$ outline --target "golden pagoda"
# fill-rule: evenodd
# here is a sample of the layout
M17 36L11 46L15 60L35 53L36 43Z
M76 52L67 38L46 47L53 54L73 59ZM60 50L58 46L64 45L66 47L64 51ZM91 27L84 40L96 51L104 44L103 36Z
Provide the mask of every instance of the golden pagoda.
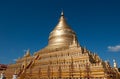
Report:
M49 41L47 46L32 55L30 55L30 51L28 50L25 55L21 58L20 58L13 64L9 64L7 70L5 71L6 77L7 79L11 79L14 74L14 73L18 75L18 79L120 79L120 74L116 65L117 65L114 59L114 67L111 67L108 61L104 61L96 54L91 52L85 48L80 46L78 42L77 37L75 33L70 27L67 23L64 16L63 12L62 12L58 23L49 36Z

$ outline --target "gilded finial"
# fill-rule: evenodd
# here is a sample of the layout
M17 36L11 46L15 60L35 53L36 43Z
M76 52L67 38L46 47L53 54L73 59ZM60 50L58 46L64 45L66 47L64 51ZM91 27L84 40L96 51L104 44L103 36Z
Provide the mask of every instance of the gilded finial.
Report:
M64 16L64 13L62 9L61 16Z
M113 64L114 68L117 68L117 64L114 58L113 60Z
M25 52L27 53L23 56L25 57L29 57L30 55L30 50L29 49Z

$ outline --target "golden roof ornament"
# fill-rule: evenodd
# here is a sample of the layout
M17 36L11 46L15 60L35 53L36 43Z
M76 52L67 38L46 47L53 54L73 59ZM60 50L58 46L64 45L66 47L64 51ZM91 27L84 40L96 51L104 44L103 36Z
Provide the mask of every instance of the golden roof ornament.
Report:
M30 55L30 51L29 48L26 52L26 55L25 53L24 57L28 57L32 55Z
M114 68L117 68L117 64L114 58L113 60L113 64Z
M61 15L62 16L64 16L64 12L62 10Z

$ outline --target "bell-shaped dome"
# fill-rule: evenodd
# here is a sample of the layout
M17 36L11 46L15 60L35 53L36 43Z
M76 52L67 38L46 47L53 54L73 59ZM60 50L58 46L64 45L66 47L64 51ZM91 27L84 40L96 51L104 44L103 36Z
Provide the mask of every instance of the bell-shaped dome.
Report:
M54 48L62 48L60 47L64 48L67 47L68 48L73 42L75 38L76 44L78 44L77 38L75 32L70 28L65 19L64 16L63 12L62 11L61 16L58 23L51 33L50 33L48 46Z

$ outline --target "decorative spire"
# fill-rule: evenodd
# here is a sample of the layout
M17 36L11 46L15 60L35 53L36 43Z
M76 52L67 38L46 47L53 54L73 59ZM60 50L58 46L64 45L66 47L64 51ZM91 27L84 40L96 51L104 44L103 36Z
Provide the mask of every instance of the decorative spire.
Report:
M62 16L64 16L64 12L62 10L61 15Z
M25 57L29 57L30 55L30 50L29 49L25 52L27 53L23 56Z
M113 64L114 68L117 68L117 64L114 58L113 60Z

